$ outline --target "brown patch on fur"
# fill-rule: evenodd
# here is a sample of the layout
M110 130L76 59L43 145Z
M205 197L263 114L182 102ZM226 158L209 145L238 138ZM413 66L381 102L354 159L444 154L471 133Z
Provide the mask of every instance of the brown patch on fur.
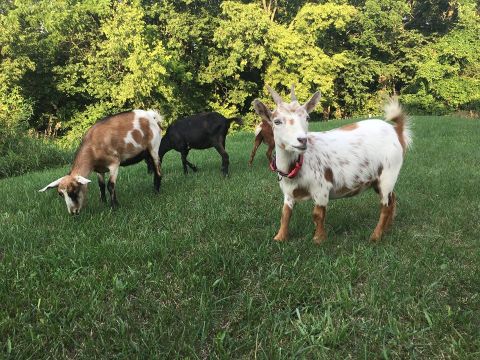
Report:
M324 206L320 206L316 205L314 208L313 213L313 220L316 226L316 227L313 240L314 240L315 244L319 244L323 241L326 240L326 232L324 227L324 223L326 212L326 207Z
M293 125L294 123L295 122L291 119L288 119L287 122L288 125Z
M303 188L296 188L293 192L293 196L295 199L299 199L310 198L310 194L309 191Z
M379 221L371 237L371 241L378 241L391 224L393 220L395 214L396 204L396 197L393 192L389 194L388 201L388 205L382 205L381 210Z
M350 124L340 127L339 130L347 131L351 131L357 129L358 127L357 123L353 123L351 124Z
M131 132L131 135L134 141L138 144L142 144L144 138L141 131L137 129L136 129Z
M141 130L142 130L144 138L144 143L142 143L142 145L147 146L149 145L151 140L153 139L153 135L150 127L148 119L142 118L140 118L139 121Z
M384 165L380 164L377 171L378 175L378 177L380 177L383 171L383 166Z
M288 235L288 228L292 212L292 209L286 204L284 204L282 212L280 229L279 230L277 234L274 238L274 240L279 241L284 241L287 239Z
M331 183L333 183L334 179L332 169L328 167L324 169L324 176L327 181Z
M83 140L82 144L88 144L88 147L81 146L74 161L72 172L83 175L92 169L99 172L107 172L109 166L116 163L118 164L124 160L135 156L150 147L153 136L148 119L142 118L139 119L139 126L141 130L133 129L134 112L124 112L126 113L117 114L100 121L90 128ZM125 139L130 131L133 139L140 147L125 143Z

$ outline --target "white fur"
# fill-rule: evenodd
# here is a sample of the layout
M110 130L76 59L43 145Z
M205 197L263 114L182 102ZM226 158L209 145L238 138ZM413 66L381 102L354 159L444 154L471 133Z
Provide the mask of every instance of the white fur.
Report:
M301 188L307 190L317 206L326 206L329 200L346 196L339 193L340 189L363 190L373 181L377 180L379 168L383 168L379 180L382 205L388 204L388 195L393 191L403 160L403 150L393 126L381 120L371 119L356 123L358 127L353 130L345 130L337 129L325 132L312 132L308 134L308 147L304 154L304 164L298 176L292 179L285 178L279 183L284 194L284 201L289 207L293 207L295 200L293 193L294 189ZM277 165L280 170L287 172L290 165L298 157L298 153L289 152L277 147ZM333 174L333 183L326 180L325 173L328 167Z
M382 120L376 119L365 120L357 123L353 129L337 129L325 132L311 132L306 135L308 130L307 111L311 111L318 101L319 97L313 96L311 100L301 107L296 101L288 104L278 101L276 110L271 112L259 103L254 103L257 113L265 118L269 117L272 123L276 147L276 163L279 170L287 174L301 153L304 157L303 167L295 178L291 179L284 177L280 183L284 196L284 203L292 208L297 200L313 199L317 206L326 206L329 200L358 193L371 186L373 182L378 183L382 204L387 205L403 162L403 149L394 126ZM405 115L397 100L392 100L385 107L386 119L396 121L404 121L404 137L407 144L412 142ZM311 195L295 200L294 189L301 189ZM308 136L307 149L301 149L299 139L304 136ZM333 181L329 181L329 174L333 174Z

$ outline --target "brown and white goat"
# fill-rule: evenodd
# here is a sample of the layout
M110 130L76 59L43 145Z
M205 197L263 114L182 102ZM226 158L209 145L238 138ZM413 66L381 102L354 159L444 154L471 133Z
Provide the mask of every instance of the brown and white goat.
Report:
M104 118L91 127L84 137L75 157L70 173L54 181L39 191L43 192L52 188L57 188L58 194L65 200L69 214L79 214L86 198L87 184L91 182L88 177L93 170L97 173L102 202L106 202L105 189L105 173L110 172L108 183L108 189L110 194L112 208L118 205L115 188L119 167L134 164L148 156L154 165L154 188L158 192L160 187L161 179L160 163L158 153L161 140L161 130L160 125L162 118L156 111L135 110L121 113Z
M271 162L272 158L272 153L275 147L274 137L272 127L267 121L264 120L256 127L255 132L255 137L254 144L249 161L249 165L251 166L253 162L256 152L261 143L264 142L268 147L266 154L268 161Z
M324 226L326 209L329 199L353 196L368 188L372 187L380 196L381 204L381 212L379 221L371 237L373 241L379 240L383 233L393 221L396 203L396 199L393 189L403 162L404 153L411 142L410 132L407 125L407 118L397 100L392 100L385 106L385 118L394 122L394 126L380 119L365 120L326 132L308 132L308 115L315 107L320 99L320 92L315 93L303 106L298 102L292 86L291 94L292 102L286 104L274 89L268 88L276 104L274 111L270 111L264 104L257 99L253 102L254 109L262 119L272 124L276 148L276 157L271 167L279 173L279 183L284 195L284 202L280 228L274 239L278 241L286 240L288 233L288 227L295 201L313 199L314 203L313 218L316 228L313 240L318 244L327 238Z

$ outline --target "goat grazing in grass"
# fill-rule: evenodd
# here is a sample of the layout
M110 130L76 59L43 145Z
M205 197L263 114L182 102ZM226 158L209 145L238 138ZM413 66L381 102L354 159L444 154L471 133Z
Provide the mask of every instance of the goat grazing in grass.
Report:
M276 105L275 109L271 111L257 99L253 102L254 109L261 118L272 125L276 147L276 156L271 164L271 168L278 173L280 186L284 195L284 202L280 228L274 239L281 242L287 239L289 222L295 202L299 200L314 199L313 219L316 226L313 241L318 244L327 238L324 226L326 209L329 199L353 196L371 187L380 195L381 207L380 219L371 237L372 241L377 241L392 222L395 213L396 199L393 190L402 165L405 152L411 142L411 138L406 116L397 100L391 100L385 107L385 119L396 123L392 125L382 120L372 119L362 121L329 131L308 133L308 115L315 107L320 99L320 92L315 93L303 106L298 102L292 86L290 103L285 103L273 89L268 89Z
M272 157L272 153L275 147L274 137L272 127L267 121L264 120L256 127L255 132L255 139L254 144L249 161L249 165L251 166L257 150L261 143L264 142L268 147L266 154L268 161L271 162Z
M225 149L225 141L228 130L233 121L242 126L242 120L239 118L228 119L216 112L208 112L186 117L178 120L168 127L160 145L159 156L161 161L166 153L172 149L180 152L183 166L184 174L188 172L187 165L196 173L197 167L188 161L187 158L190 149L205 149L214 147L222 158L222 165L221 169L224 176L228 176L229 157Z
M158 192L160 187L161 179L160 162L158 153L161 140L161 130L160 125L162 118L158 113L152 110L135 110L106 117L91 127L84 137L75 157L70 173L49 184L39 191L43 192L52 188L57 188L58 194L65 200L69 214L79 214L86 198L87 184L91 182L88 177L92 171L97 172L102 201L106 203L105 188L105 173L110 172L108 183L108 189L110 194L112 208L118 205L115 188L119 167L134 164L146 158L154 165L154 188Z

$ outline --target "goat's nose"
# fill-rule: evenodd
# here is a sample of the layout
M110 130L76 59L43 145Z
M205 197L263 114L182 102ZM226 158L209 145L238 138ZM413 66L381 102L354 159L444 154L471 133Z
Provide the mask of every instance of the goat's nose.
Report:
M302 145L306 145L307 143L307 137L298 137L297 139Z

